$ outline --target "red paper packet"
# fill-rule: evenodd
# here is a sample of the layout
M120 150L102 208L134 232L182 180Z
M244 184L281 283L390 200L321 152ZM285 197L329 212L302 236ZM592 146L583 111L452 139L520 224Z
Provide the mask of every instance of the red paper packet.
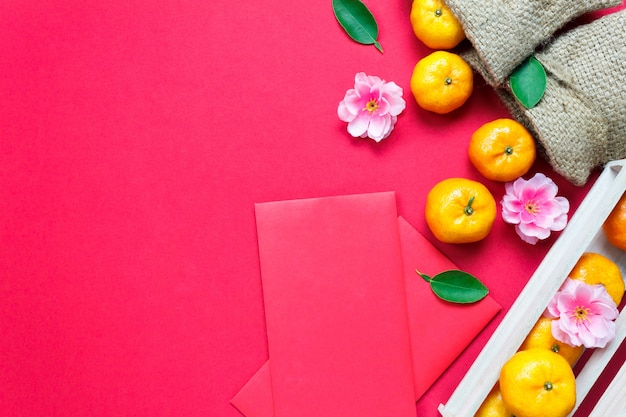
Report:
M297 334L303 318L301 310L294 325L294 314L279 302L279 311L270 311L268 319L268 339L271 361L267 361L231 401L247 417L280 417L275 408L277 401L285 402L301 416L303 407L311 407L312 415L320 415L320 407L326 407L324 413L337 409L337 404L359 402L363 396L406 402L406 388L411 387L411 409L414 416L413 401L420 397L501 308L489 296L478 303L467 305L450 304L437 298L415 270L431 275L457 267L402 218L397 218L393 192L265 204L257 206L257 220L267 317L267 302L274 308L274 296L288 302L302 296L324 301L328 320L362 309L363 305L353 310L345 307L356 302L351 299L365 296L384 297L389 285L397 284L387 307L395 305L393 311L369 310L352 318L362 321L356 339L341 346L330 337L332 332L319 331L301 345ZM299 270L302 266L300 256L307 258L307 271L312 267L322 269L314 272L318 278L325 276L329 283L344 290L347 298L336 304L329 302L325 286L312 285L265 289L266 275L282 274L281 282ZM325 369L332 380L327 390L311 389L311 382L320 371L319 362L329 361L327 357L302 355L301 349L312 349L333 356L336 348L348 356L341 360L352 359L357 351L370 351L369 355L361 352L360 358L376 357L380 361L356 360L346 368ZM275 355L285 355L283 350L273 345L276 330L290 335L289 348L280 368L276 368ZM402 375L401 369L411 371L411 383L400 386L387 380L381 384L380 375L389 372L389 366L393 375ZM313 305L304 315L305 321L316 322L318 305ZM361 378L372 382L364 386L354 387L354 366ZM296 373L302 384L303 395L290 389ZM408 356L404 346L398 346L402 332L407 332ZM376 287L366 284L371 281L380 283L381 272L385 276L382 286ZM360 272L350 271L352 264L364 264ZM358 413L373 412L371 403ZM406 319L397 316L406 305ZM301 362L303 356L309 356L306 363ZM306 244L293 242L303 238Z

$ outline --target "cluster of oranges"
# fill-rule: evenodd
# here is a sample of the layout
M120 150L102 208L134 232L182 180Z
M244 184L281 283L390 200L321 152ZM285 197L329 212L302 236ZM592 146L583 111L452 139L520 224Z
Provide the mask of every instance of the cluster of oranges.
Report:
M448 52L466 38L462 26L443 0L413 0L410 19L415 35L428 47L437 50L419 61L415 67L410 82L412 92L419 106L427 110L441 114L449 113L463 105L471 95L473 88L473 73L471 67L457 54ZM447 243L470 243L483 239L490 231L496 216L496 203L488 189L479 182L462 178L452 178L443 181L435 186L428 195L425 213L428 225L436 238ZM472 135L468 148L468 155L471 162L484 177L496 181L511 181L525 174L536 160L535 140L524 127L512 119L498 119L482 126Z
M471 95L473 88L473 73L471 67L458 55L447 50L455 48L466 37L461 24L443 0L413 0L409 19L416 37L428 47L436 50L419 61L413 71L410 82L411 90L418 105L426 110L441 114L449 113L463 105ZM428 225L436 238L447 243L464 243L475 242L487 236L496 217L495 201L487 189L479 182L461 178L452 178L434 186L427 199L425 212ZM489 180L504 182L515 180L528 172L536 158L535 141L525 127L511 119L499 119L485 124L473 133L468 146L468 158L479 173ZM626 193L622 198L602 227L607 240L615 246L626 251Z
M540 317L516 353L502 367L499 380L478 410L476 417L518 417L565 416L572 410L576 402L575 379L572 368L583 353L584 346L570 346L555 339L551 333L552 318ZM415 35L428 47L436 50L419 61L415 67L410 82L411 90L419 107L440 114L449 113L463 105L471 95L473 88L472 68L458 55L449 51L466 38L462 26L443 0L413 0L410 19ZM480 182L463 178L450 178L437 183L428 193L425 209L426 222L436 238L445 243L467 243L479 241L488 235L496 216L496 203L490 191ZM472 134L468 147L469 160L479 173L489 180L501 182L513 181L527 173L536 160L535 141L526 128L514 120L503 118L484 124ZM618 306L624 294L624 281L619 268L614 262L602 255L590 252L583 254L568 277L591 284L602 284ZM604 234L610 243L626 252L626 192L603 225Z
M574 374L571 369L583 353L584 346L570 346L555 339L551 334L552 318L541 317L533 327L515 355L504 364L501 370L499 383L495 385L478 410L476 417L523 417L564 416L571 412L576 402ZM571 271L568 277L591 284L603 284L616 305L620 304L625 290L624 281L619 268L612 260L598 253L588 252L583 254Z
M410 15L410 20L416 37L428 47L437 50L418 61L410 80L411 90L419 106L427 110L441 114L449 113L463 105L471 95L473 88L473 73L471 67L458 55L449 51L465 39L463 27L443 0L413 0ZM486 187L477 181L461 178L450 178L434 186L427 197L425 215L429 227L437 239L447 243L466 243L479 241L487 236L496 217L495 200ZM468 158L480 174L490 180L502 182L512 181L527 173L537 158L535 141L526 128L514 120L503 118L485 124L473 133L468 146ZM626 193L620 201L604 224L603 228L607 241L626 252Z
M463 178L449 178L435 185L430 191L427 197L425 211L426 222L436 238L445 243L467 243L479 241L487 236L496 218L496 205L494 197L484 185L477 181ZM515 180L528 172L536 158L536 149L533 137L521 124L512 119L504 118L485 123L473 133L468 146L468 157L476 169L487 179L503 182Z
M411 7L410 20L416 37L428 47L437 50L420 60L415 67L410 82L410 88L418 104L424 109L441 114L449 113L463 105L471 95L473 88L473 74L471 68L459 55L446 51L455 47L465 38L465 34L460 23L443 0L414 0Z

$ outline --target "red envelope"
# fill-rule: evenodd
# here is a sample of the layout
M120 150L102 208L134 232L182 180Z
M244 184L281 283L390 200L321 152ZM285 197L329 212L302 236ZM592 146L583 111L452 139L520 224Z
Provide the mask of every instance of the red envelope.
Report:
M343 417L347 416L376 417L387 415L397 417L415 417L413 377L405 290L394 192L387 192L256 204L256 216L269 352L271 359L271 381L275 417Z
M501 307L489 296L477 303L468 305L451 304L438 299L430 290L427 283L416 274L415 269L430 275L450 269L456 269L455 265L433 246L402 217L398 221L403 262L404 282L406 289L412 360L415 371L413 376L415 400L419 398L495 315ZM272 381L270 364L268 360L231 401L234 406L247 417L275 417L272 397Z

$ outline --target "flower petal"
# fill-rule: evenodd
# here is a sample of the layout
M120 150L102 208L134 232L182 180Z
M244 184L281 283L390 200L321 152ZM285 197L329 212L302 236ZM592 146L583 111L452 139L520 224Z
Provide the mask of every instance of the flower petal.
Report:
M538 227L544 229L551 230L551 228L554 223L554 219L551 215L546 215L546 213L541 212L534 216L534 218L532 222L533 223Z
M502 210L503 219L508 223L516 224L521 221L521 212L525 210L523 204L513 195L509 194L505 194L501 200Z
M370 86L370 90L368 96L369 99L375 99L378 101L382 99L383 95L383 86L379 83Z
M565 197L559 196L554 199L561 205L562 211L564 213L568 213L570 208L570 204L568 200Z
M607 331L605 336L603 337L597 337L595 347L600 348L604 348L609 342L615 338L616 332L616 325L614 321L610 321L606 323L607 327Z
M550 235L550 230L545 228L540 227L533 223L525 223L523 222L518 225L521 231L526 235L535 237L541 240L548 238Z
M356 115L349 111L344 100L339 103L337 113L340 120L346 122L350 122L356 118Z
M348 111L353 114L356 115L361 112L365 105L365 100L357 94L356 90L352 89L347 91L343 101Z
M574 295L576 304L582 306L589 308L593 300L594 292L592 285L579 285L575 290Z
M595 336L590 330L583 326L581 326L578 330L577 336L585 347L590 348L595 347L596 342L596 338Z
M394 96L398 97L403 95L403 89L399 85L392 81L385 83L385 88L384 88L386 96L387 95Z
M355 86L356 84L365 85L369 85L370 83L370 81L369 81L371 77L367 76L364 72L357 72L359 73L355 74Z
M527 202L535 200L537 198L536 193L536 189L532 187L531 187L529 183L525 183L527 184L520 185L519 188L519 192L516 194L521 201L523 202Z
M527 183L530 187L536 190L541 190L540 193L547 192L551 189L557 192L556 186L552 180L542 173L536 173L533 177L528 180Z
M551 180L544 176L545 179L541 182L534 182L533 186L535 190L535 197L540 200L544 201L551 200L555 198L558 191L558 188Z
M406 101L402 98L403 92L402 88L393 82L388 82L385 88L384 98L388 101L389 105L389 113L395 116L399 115L406 107Z
M556 307L562 316L564 314L569 316L576 309L577 305L577 300L574 294L568 291L559 291L555 296Z
M590 307L592 312L597 315L599 315L607 319L612 320L616 319L619 315L619 311L616 307L614 301L610 304L606 302L593 301Z
M516 196L519 196L524 187L526 183L526 181L524 178L520 177L513 182L511 188L512 188L511 193L512 194Z
M384 130L384 134L383 139L389 136L395 125L395 120L397 120L397 117L392 116L388 114L384 119L385 121Z
M370 121L368 116L361 114L360 113L357 117L348 123L348 132L354 137L360 137L367 132Z
M388 114L389 113L390 105L388 101L383 97L377 102L378 104L378 108L376 111L377 115L383 116Z
M534 236L530 236L524 233L521 229L519 224L517 225L516 225L515 229L519 237L525 242L533 245L537 243L539 239L538 238Z
M369 126L367 132L369 137L373 139L377 142L383 139L387 132L385 129L390 125L386 121L387 117L375 117L370 120Z
M579 285L586 285L583 281L571 279L572 278L567 278L563 284L559 291L563 292L564 293L566 292L573 293Z
M518 224L520 223L520 219L519 212L513 211L510 210L505 207L503 207L502 213L502 217L505 222L511 224Z
M609 327L608 325L609 321L605 319L601 316L592 316L587 323L587 329L596 337L601 338L605 338L609 331Z
M567 214L563 214L553 219L553 223L551 227L550 227L552 231L560 231L564 229L566 227L568 218Z
M526 224L534 224L536 220L536 215L532 213L525 209L524 209L520 211L520 222Z
M578 346L582 343L576 338L571 336L571 334L563 330L562 326L563 322L561 318L557 320L553 320L552 323L551 332L554 338L562 342L572 346Z

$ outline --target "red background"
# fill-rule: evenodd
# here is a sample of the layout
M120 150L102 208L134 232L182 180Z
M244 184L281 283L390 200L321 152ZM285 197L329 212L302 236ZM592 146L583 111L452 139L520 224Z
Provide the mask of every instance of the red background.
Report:
M101 416L122 415L239 417L229 400L268 358L253 204L265 201L392 190L397 192L398 212L446 253L458 266L482 278L504 310L416 405L421 417L437 416L436 405L445 401L555 239L529 246L498 218L488 239L476 244L457 246L436 243L422 219L426 192L439 180L457 175L483 181L500 201L504 186L482 179L465 157L469 135L484 122L509 115L488 86L477 77L473 95L463 108L442 117L419 109L409 92L409 78L417 60L431 52L414 37L408 20L410 1L366 1L378 21L383 52L352 42L335 21L329 1L225 1L144 0L93 2L66 0L4 1L0 4L0 409L2 416ZM359 70L402 85L408 105L391 136L380 144L350 137L336 115L336 107ZM531 169L551 175L575 210L590 186L574 188L540 161Z

